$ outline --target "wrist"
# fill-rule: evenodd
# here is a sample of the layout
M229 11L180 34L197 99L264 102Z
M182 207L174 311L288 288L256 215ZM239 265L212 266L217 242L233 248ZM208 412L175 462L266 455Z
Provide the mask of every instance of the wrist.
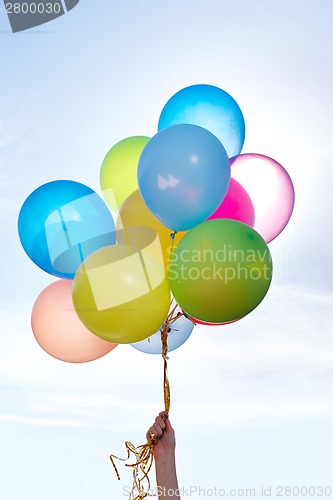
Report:
M165 464L169 463L174 464L175 462L175 450L174 449L172 450L165 451L164 449L162 453L160 453L156 450L154 454L155 463L156 462L161 463L165 463Z

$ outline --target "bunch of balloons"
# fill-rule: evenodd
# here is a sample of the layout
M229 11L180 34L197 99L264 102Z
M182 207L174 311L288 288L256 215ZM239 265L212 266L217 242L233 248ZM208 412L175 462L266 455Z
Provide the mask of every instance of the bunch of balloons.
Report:
M178 91L165 105L160 116L157 133L152 138L141 136L126 138L113 146L104 159L100 174L100 184L106 204L97 193L85 185L70 180L56 180L38 187L25 201L19 214L18 229L23 248L37 266L60 279L45 289L36 300L32 313L32 329L38 342L50 355L67 362L83 362L96 359L106 354L119 344L132 344L136 349L149 353L161 353L160 333L168 316L172 294L179 307L178 316L168 329L169 350L177 348L189 338L195 323L210 325L225 324L239 320L255 309L267 293L272 277L272 260L267 244L279 235L290 219L294 203L293 184L286 170L275 160L260 154L241 154L245 136L244 117L236 101L222 89L209 85L194 85Z

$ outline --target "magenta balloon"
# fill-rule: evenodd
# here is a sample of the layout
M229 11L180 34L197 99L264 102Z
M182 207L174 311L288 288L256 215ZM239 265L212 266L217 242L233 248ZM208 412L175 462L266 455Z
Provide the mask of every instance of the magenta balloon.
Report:
M98 359L105 355L115 348L117 344L105 341L91 333L80 321L74 309L72 298L72 282L67 280L58 280L43 290L36 300L33 307L31 320L33 333L40 346L50 355L62 361L74 363L82 363Z
M231 176L242 185L252 200L255 215L254 228L264 239L267 244L278 236L287 224L291 216L293 210L295 197L293 184L289 175L285 169L276 161L269 157L258 154L242 154L235 157L230 160L231 168Z
M221 204L218 208L207 220L223 218L227 218L240 221L247 224L253 228L255 217L254 208L251 199L245 189L235 179L231 179L227 193Z

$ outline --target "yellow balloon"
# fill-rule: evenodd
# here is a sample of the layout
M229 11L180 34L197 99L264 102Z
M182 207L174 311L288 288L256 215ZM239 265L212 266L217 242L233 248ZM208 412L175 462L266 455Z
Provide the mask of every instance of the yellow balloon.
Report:
M73 303L78 316L83 324L92 332L99 337L110 342L119 343L133 343L145 339L157 331L163 323L168 313L170 302L170 291L163 262L163 258L156 231L146 228L133 228L124 230L123 241L126 243L103 247L92 254L82 263L75 276L73 284Z
M166 267L167 267L173 251L177 243L182 239L186 232L177 232L173 239L171 236L174 232L165 226L153 215L144 202L139 190L137 190L128 197L120 208L116 223L117 229L133 227L134 226L143 226L152 228L156 230L158 234ZM118 242L123 243L121 239L125 233L120 233L120 240L118 236ZM146 238L144 232L142 232L142 238Z
M149 137L141 136L134 136L125 139L119 142L112 147L105 157L103 161L100 173L100 184L104 198L112 210L117 213L120 207L127 197L138 188L137 175L137 168L140 155L145 146L150 139Z

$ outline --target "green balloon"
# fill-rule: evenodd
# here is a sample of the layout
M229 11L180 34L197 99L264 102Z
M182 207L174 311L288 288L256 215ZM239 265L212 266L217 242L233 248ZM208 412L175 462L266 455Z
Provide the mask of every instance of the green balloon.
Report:
M227 219L216 219L203 222L192 229L185 235L174 250L169 267L169 278L171 289L176 301L185 312L191 316L202 321L214 323L227 322L242 318L256 308L266 295L272 279L272 261L270 252L263 238L252 228L238 221Z
M104 198L112 210L117 213L122 204L127 198L131 194L138 189L137 174L137 168L140 155L145 146L148 142L150 138L145 136L134 136L122 140L113 146L104 158L100 173L100 184Z

